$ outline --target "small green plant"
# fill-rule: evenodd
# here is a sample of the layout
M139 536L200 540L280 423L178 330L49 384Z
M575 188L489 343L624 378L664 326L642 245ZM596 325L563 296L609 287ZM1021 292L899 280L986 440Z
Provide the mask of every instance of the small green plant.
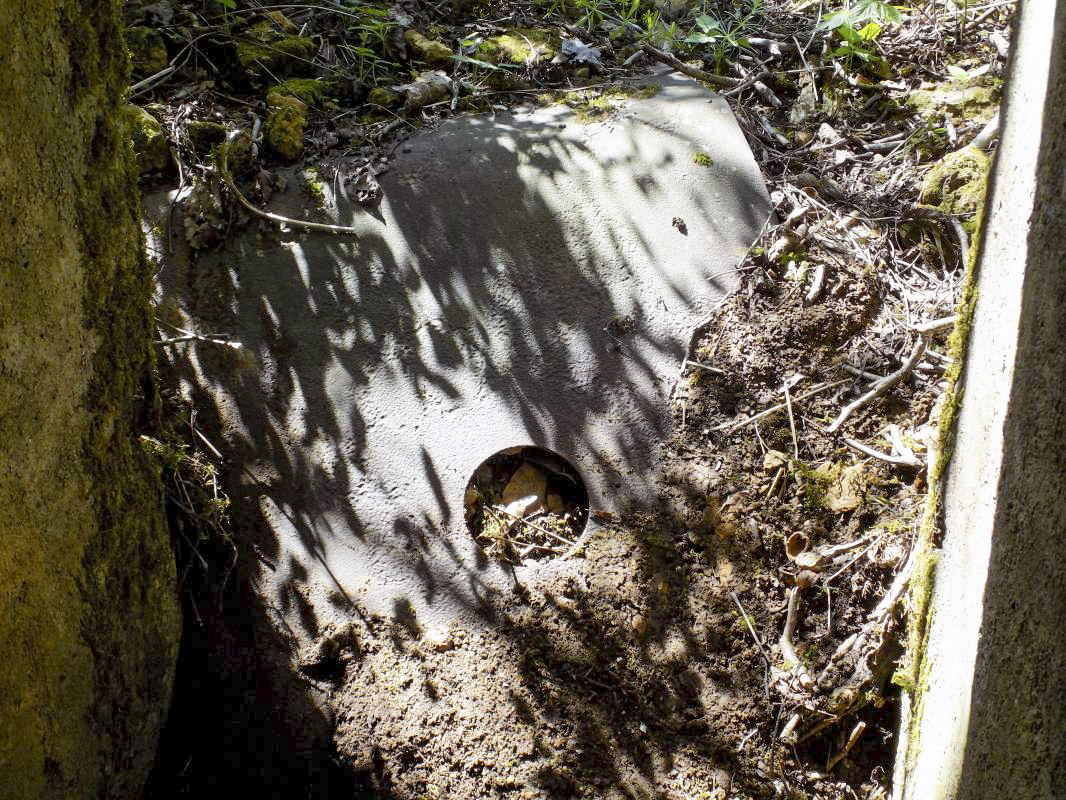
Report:
M578 15L577 25L585 26L587 30L591 31L606 20L608 11L611 7L610 0L573 0L573 5Z
M693 163L699 166L708 167L713 166L713 161L709 155L703 152L698 152L693 155Z
M625 23L636 25L640 9L640 0L632 0L632 2L627 4L622 2L616 9L621 20Z
M849 71L856 59L865 63L880 64L884 61L875 49L874 42L886 25L901 23L902 17L899 9L884 0L857 0L845 3L843 9L825 14L816 26L815 31L833 30L841 40L840 45L828 53L829 57L843 59Z
M857 30L871 23L875 24L881 28L888 24L899 24L903 21L899 8L883 0L856 0L852 2L846 2L843 8L837 11L826 13L816 27L815 31L830 30L835 30L845 25Z
M338 46L355 57L355 79L361 83L375 83L382 73L395 69L398 65L382 57L395 24L386 8L359 2L348 2L345 8L358 18L348 26L348 41Z
M720 71L729 57L749 46L746 33L752 20L761 10L761 0L754 0L746 10L736 6L729 15L719 19L703 14L696 17L695 24L698 30L691 32L683 39L684 43L693 46L697 51L701 48L710 48L709 55L704 60L713 62L715 70Z

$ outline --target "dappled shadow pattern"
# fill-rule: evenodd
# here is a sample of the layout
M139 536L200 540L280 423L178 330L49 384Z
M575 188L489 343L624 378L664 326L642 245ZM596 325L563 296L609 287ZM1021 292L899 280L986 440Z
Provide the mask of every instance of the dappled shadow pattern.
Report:
M240 235L214 254L170 254L161 273L163 318L204 333L228 333L241 341L241 351L193 342L167 349L173 374L200 411L197 423L225 455L238 509L242 583L201 643L220 670L234 647L240 664L212 691L248 699L229 715L235 733L272 729L273 716L251 721L241 715L288 692L327 692L356 670L361 641L383 637L401 660L427 631L459 622L472 629L517 623L510 608L523 576L486 560L473 545L462 522L462 492L474 466L501 447L523 444L547 446L572 460L589 483L594 506L622 509L624 496L654 504L655 490L647 474L657 442L670 431L668 396L689 329L735 279L717 268L732 266L763 223L766 194L746 148L697 167L690 156L713 148L715 133L663 115L623 126L614 118L587 129L551 110L540 117L477 117L411 142L383 182L386 201L375 217L339 201L325 210L363 231L357 239L301 234ZM546 709L548 694L566 691L564 676L523 668L531 708ZM351 735L344 740L349 768L374 771L375 758L402 765L403 753L372 754L374 733L367 731L363 756L355 759ZM613 634L588 617L579 640L599 660L611 657ZM627 672L607 671L629 703L653 718ZM576 734L590 751L605 749L603 725L590 717ZM313 212L293 192L275 201L278 212L300 217ZM671 102L709 100L697 85L676 81ZM687 685L669 680L662 689L678 705ZM650 762L634 749L625 755L639 774ZM686 217L684 236L670 221L679 208ZM264 690L289 669L290 686ZM544 785L566 780L545 767ZM544 666L559 661L551 652L535 657ZM714 737L704 733L704 748L716 749ZM692 639L691 653L706 646Z

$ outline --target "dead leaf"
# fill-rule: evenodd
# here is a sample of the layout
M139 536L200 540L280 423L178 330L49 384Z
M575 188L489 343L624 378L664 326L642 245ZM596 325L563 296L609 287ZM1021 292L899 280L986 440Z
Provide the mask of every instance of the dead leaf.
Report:
M809 538L803 532L795 532L788 537L786 541L786 554L789 560L795 560L797 556L809 547Z
M778 450L769 449L765 454L763 464L763 469L768 472L772 472L788 463L788 455Z
M600 48L593 47L576 38L571 38L562 43L560 54L554 61L558 63L562 62L583 63L598 68L602 67L601 54Z
M825 556L813 551L805 551L796 555L794 559L795 564L802 570L806 570L818 572L830 561Z
M366 163L346 173L340 171L342 192L351 200L349 193L353 194L357 203L364 207L371 208L375 207L380 203L382 196L382 189L377 179L375 170L370 163Z

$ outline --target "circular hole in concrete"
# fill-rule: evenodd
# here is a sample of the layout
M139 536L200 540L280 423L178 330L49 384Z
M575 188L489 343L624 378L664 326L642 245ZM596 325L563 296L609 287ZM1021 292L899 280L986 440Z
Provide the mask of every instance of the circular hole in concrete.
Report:
M573 546L585 528L589 513L589 499L585 483L575 468L563 457L547 449L533 446L520 446L499 451L481 463L468 481L464 499L465 517L469 530L488 557L512 563L522 563L547 560L563 554Z

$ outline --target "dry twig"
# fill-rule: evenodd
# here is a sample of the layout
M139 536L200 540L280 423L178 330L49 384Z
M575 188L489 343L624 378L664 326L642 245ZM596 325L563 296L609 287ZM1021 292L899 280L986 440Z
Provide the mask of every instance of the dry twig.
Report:
M747 82L724 76L718 75L687 65L675 56L657 48L647 42L642 42L640 46L645 53L657 60L688 76L715 86L737 90ZM761 74L756 76L756 80L766 76ZM752 80L752 84L756 81Z
M757 421L769 415L785 409L786 405L781 403L773 406L745 419L721 424L709 430L713 432L726 430L730 432L734 430ZM802 401L828 389L847 383L851 379L844 379L820 384L795 398L796 402Z
M241 131L231 131L227 136L222 149L222 156L220 162L220 170L223 180L242 206L252 213L275 223L312 230L337 234L355 234L359 232L354 228L347 226L339 226L289 218L260 209L253 205L237 188L230 174L228 167L228 156L230 144L241 135Z
M838 430L852 413L859 408L884 394L899 383L909 375L924 352L927 342L925 336L920 336L916 342L909 357L900 369L878 382L867 392L845 407L828 427L827 432L832 433Z

